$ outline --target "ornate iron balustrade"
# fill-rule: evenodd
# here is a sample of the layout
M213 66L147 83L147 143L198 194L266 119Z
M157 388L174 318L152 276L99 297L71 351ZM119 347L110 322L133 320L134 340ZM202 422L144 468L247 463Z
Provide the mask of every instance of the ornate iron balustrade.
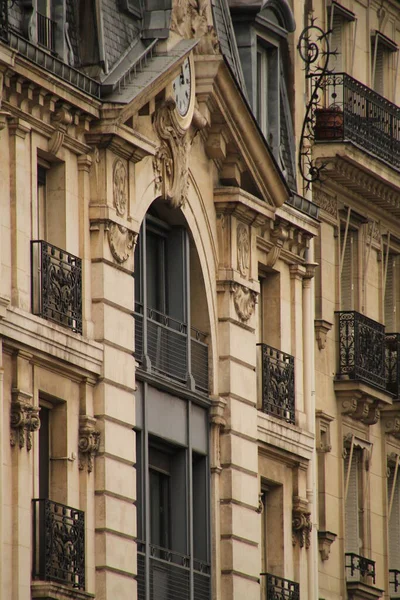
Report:
M188 380L188 338L187 325L154 309L148 309L146 323L147 334L146 347L147 358L150 362L152 371L181 382L186 385ZM208 368L208 346L206 342L206 334L194 328L191 328L190 344L191 354L190 372L195 382L195 389L202 393L208 394L208 381L209 377ZM143 307L139 302L135 304L135 357L138 362L144 364L145 343Z
M194 559L192 569L190 557L176 552L150 544L149 569L149 575L150 597L162 600L210 600L211 589L210 572L210 564ZM138 563L137 588L138 600L146 600L146 565L145 546L144 542L138 542ZM193 597L190 592L191 586L191 578L193 582Z
M393 395L395 400L400 399L400 333L386 333L385 338L386 342L385 353L385 365L386 385L386 389Z
M347 575L347 580L356 580L360 578L371 577L375 585L376 572L375 569L375 561L353 553L345 553L345 564Z
M82 333L82 263L81 259L44 241L31 241L31 256L32 310L34 314L67 327L78 333Z
M52 51L56 50L55 49L55 30L57 25L54 21L42 14L36 11L37 29L37 40L38 44Z
M322 91L319 95L315 118L315 140L324 141L351 141L367 151L377 156L396 168L400 168L400 108L371 89L345 73L330 73L325 76L322 85Z
M262 576L266 576L266 600L300 600L300 591L298 583L267 573L261 573Z
M294 357L290 355L265 344L258 344L261 350L262 395L262 409L264 412L285 420L290 423L295 423L295 384Z
M400 597L400 570L394 569L389 569L389 584L390 598L394 600L395 598Z
M83 512L56 502L46 499L33 499L33 538L34 542L33 563L33 577L39 579L58 582L74 588L85 590L85 521Z
M381 389L386 389L385 370L385 334L383 325L355 311L342 311L337 313L339 322L339 365L338 378L345 378L362 381Z

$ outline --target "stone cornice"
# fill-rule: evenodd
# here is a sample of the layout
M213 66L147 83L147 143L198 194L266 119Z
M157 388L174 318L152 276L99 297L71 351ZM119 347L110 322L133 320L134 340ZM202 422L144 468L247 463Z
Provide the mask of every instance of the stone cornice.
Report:
M305 461L305 465L311 459L315 443L313 435L306 431L259 411L258 410L257 417L258 441L264 443L259 449L265 453L275 452L284 453L282 455L289 465L293 465L293 462Z

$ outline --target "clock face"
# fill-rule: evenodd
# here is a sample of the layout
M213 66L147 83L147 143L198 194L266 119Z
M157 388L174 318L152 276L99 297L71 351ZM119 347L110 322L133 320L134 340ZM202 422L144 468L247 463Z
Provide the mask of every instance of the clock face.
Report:
M178 112L182 117L186 115L189 109L191 96L191 71L189 59L187 57L182 65L180 74L175 79L173 83L173 90L174 98Z

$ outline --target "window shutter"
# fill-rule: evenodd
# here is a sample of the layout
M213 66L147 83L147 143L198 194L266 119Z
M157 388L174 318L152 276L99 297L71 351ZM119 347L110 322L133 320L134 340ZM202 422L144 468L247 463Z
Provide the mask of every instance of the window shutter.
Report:
M343 28L344 24L343 19L339 14L334 13L333 17L332 30L330 38L330 49L337 52L336 56L332 60L332 66L334 71L340 73L343 69L343 53L344 49L343 38Z
M396 331L396 327L395 300L396 296L395 292L396 274L396 261L395 257L389 255L387 270L385 290L385 327L388 334Z
M359 497L358 482L359 460L359 452L355 450L352 457L351 466L349 463L349 456L346 457L345 462L345 480L350 467L350 472L347 496L345 503L345 533L346 537L345 542L345 549L347 553L352 553L359 554L360 545L359 542L359 514L358 503Z
M384 70L385 54L386 54L384 46L378 42L376 54L375 70L374 79L374 90L383 96L384 90Z
M392 507L389 524L389 569L400 569L400 546L399 542L400 538L400 479L398 473L396 480ZM388 497L390 498L391 493L394 480L394 472L392 471L388 481Z
M357 233L349 231L347 237L346 245L344 255L341 277L341 310L354 310L357 298L357 286L358 258L357 237ZM341 255L343 251L344 235L344 231L341 231Z

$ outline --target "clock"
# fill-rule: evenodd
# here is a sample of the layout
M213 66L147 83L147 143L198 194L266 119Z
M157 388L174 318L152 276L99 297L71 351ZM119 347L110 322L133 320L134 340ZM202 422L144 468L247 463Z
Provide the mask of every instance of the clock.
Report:
M173 98L175 102L177 111L181 117L185 117L189 110L191 102L192 92L192 71L189 57L187 57L183 63L179 74L175 79L172 84Z

